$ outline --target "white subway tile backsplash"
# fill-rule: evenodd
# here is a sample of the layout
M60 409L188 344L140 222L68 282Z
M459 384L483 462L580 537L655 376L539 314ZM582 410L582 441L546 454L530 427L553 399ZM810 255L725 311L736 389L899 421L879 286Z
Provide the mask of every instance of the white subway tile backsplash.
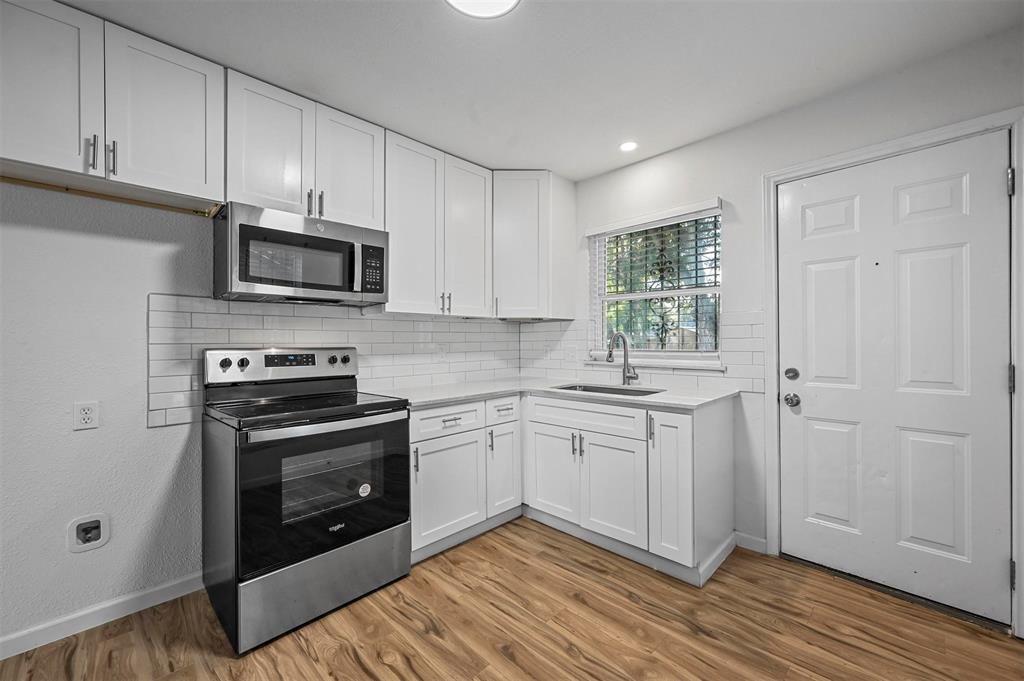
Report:
M499 321L453 319L437 316L421 316L374 312L364 314L358 309L332 306L222 301L200 298L154 294L150 296L150 407L148 423L152 427L198 421L202 399L201 359L208 347L238 348L355 345L359 354L360 389L386 393L400 386L439 384L519 375L519 324Z

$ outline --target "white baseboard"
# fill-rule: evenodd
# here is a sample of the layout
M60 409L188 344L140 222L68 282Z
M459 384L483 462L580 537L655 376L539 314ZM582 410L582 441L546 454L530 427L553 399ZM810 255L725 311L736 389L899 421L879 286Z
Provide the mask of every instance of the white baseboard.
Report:
M766 539L757 537L736 531L735 534L736 546L763 554L767 553L767 544Z
M729 556L732 552L736 545L735 531L727 537L711 555L707 560L701 562L698 569L700 578L700 586L703 587L714 573Z
M121 596L11 634L0 637L0 660L61 639L116 619L182 596L203 588L202 573L197 572L165 584L141 591Z

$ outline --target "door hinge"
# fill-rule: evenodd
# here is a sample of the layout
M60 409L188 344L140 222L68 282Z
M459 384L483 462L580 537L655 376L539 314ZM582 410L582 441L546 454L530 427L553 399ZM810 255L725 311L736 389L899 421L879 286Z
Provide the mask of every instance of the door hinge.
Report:
M1011 558L1010 563L1010 568L1011 578L1010 576L1011 591L1016 590L1016 577L1017 573L1015 560Z
M1015 393L1015 364L1010 363L1008 370L1008 387L1010 395Z
M1015 168L1010 166L1007 170L1007 192L1010 197L1014 196L1015 192Z

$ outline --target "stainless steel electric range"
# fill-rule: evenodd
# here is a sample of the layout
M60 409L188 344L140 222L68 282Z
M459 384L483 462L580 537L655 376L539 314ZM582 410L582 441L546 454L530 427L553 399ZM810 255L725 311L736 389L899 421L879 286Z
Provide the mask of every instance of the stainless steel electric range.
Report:
M212 350L205 351L205 409L203 424L203 579L212 604L237 653L242 653L409 573L411 552L408 402L403 399L357 392L357 355L354 347L308 349Z

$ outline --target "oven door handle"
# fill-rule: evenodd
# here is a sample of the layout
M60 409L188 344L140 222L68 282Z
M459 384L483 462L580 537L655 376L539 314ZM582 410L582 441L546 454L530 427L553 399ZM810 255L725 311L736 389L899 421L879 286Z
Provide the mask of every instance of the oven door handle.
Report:
M281 428L252 431L248 433L248 443L258 443L357 429L402 420L408 420L408 410L403 410L389 413L346 420Z

